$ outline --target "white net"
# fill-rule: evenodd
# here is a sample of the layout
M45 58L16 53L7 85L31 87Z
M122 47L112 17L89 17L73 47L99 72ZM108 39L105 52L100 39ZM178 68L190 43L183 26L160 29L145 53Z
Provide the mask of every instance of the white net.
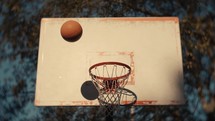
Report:
M130 103L130 104L135 103L135 102L137 98L135 94L129 90L124 88L125 85L127 84L129 76L131 72L131 68L127 65L119 62L103 62L94 65L90 67L89 72L96 87L99 92L98 100L100 104L102 110L101 111L106 113L106 116L110 115L114 114L113 113L121 104Z
M116 91L119 87L123 87L127 84L129 75L131 71L131 68L129 66L122 63L116 62L104 62L95 65L90 68L90 74L92 78L92 79L97 86L99 91L102 90L107 91L104 93L108 93L112 94L117 93ZM103 94L103 92L100 93Z

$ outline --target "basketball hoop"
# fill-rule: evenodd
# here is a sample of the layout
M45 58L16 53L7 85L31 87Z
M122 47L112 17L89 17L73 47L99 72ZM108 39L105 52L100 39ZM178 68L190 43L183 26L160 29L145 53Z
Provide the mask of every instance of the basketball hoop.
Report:
M127 65L123 63L117 62L102 62L94 65L89 68L89 72L91 77L94 82L98 87L100 91L105 90L105 91L110 93L117 92L117 89L120 87L124 87L127 83L129 75L131 72L131 68Z
M100 104L100 106L102 106L106 109L105 111L107 116L110 115L112 115L114 110L118 107L116 106L125 105L132 105L136 102L137 98L136 94L129 90L124 88L125 85L127 84L129 76L131 72L131 67L123 63L117 62L102 62L91 66L89 69L89 73L92 78L92 80L96 87L99 93L98 100Z

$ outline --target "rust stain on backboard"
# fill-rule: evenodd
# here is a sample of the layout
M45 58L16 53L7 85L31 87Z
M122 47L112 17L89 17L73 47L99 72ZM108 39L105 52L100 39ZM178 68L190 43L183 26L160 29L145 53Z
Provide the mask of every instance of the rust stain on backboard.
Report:
M138 101L134 104L137 105L154 105L159 101L155 100L141 100L143 101Z
M132 52L128 55L130 55L131 61L130 65L132 70L130 75L131 81L128 83L134 85L135 83L135 75L134 71L135 73L135 68L134 57L134 53Z
M134 56L134 52L118 52L119 55L128 55L130 58L131 63L130 61L131 72L130 77L130 82L129 80L127 84L130 85L134 85L135 83L135 67Z
M79 105L93 105L93 101L72 101L72 104Z
M35 100L34 104L37 106L40 105L40 101L39 100Z
M98 52L99 56L104 56L105 54L105 52Z
M101 56L111 56L111 54L107 52L103 51L104 52L98 52L98 55Z

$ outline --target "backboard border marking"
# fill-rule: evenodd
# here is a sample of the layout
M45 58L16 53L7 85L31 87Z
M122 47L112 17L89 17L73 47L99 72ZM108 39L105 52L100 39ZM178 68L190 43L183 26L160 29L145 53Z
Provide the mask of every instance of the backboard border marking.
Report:
M83 101L61 101L63 100L59 101L43 101L35 100L35 105L38 106L56 106L54 105L59 106L99 106L99 104L98 100L94 100L90 101L87 100ZM137 101L134 105L138 106L139 105L177 105L184 104L184 102L180 100L172 100L166 101L162 103L158 102L160 101L154 100L141 100ZM122 104L128 104L132 101L122 101ZM50 104L47 104L48 103ZM161 104L158 104L159 103Z
M135 85L135 67L134 56L134 52L118 52L119 55L128 55L130 57L131 61L130 63L131 71L129 78L130 78L130 81L128 81L127 85Z
M123 56L129 56L130 60L130 64L129 65L131 68L131 72L129 76L129 80L127 84L128 85L135 85L135 67L134 56L134 52L132 51L125 51L111 52L103 51L101 52L97 52L97 55L100 56L112 56L110 55L115 54Z
M134 21L136 22L141 21L174 21L175 23L179 23L179 18L177 17L111 17L101 18L103 17L99 18L88 18L85 17L81 18L42 18L41 21L48 22L52 22L53 20L58 21L62 21L62 20L66 21L69 20L73 20L77 21L82 19L83 20L91 20L106 21L112 20L121 21L129 21L127 22L131 21L129 22Z
M180 22L179 21L178 17L143 17L145 18L141 17L142 18L138 17L125 17L113 18L109 17L111 18L101 18L100 21L107 21L111 20L124 21L137 21L135 22L142 21L174 21L176 23Z

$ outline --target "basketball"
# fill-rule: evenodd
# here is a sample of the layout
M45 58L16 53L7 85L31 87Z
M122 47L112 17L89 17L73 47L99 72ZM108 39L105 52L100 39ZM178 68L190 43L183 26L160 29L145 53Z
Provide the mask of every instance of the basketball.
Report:
M60 29L61 36L62 36L64 40L71 42L75 42L76 41L81 37L82 33L82 29L81 25L77 22L73 20L68 20L70 21L66 21L61 27L61 31Z

